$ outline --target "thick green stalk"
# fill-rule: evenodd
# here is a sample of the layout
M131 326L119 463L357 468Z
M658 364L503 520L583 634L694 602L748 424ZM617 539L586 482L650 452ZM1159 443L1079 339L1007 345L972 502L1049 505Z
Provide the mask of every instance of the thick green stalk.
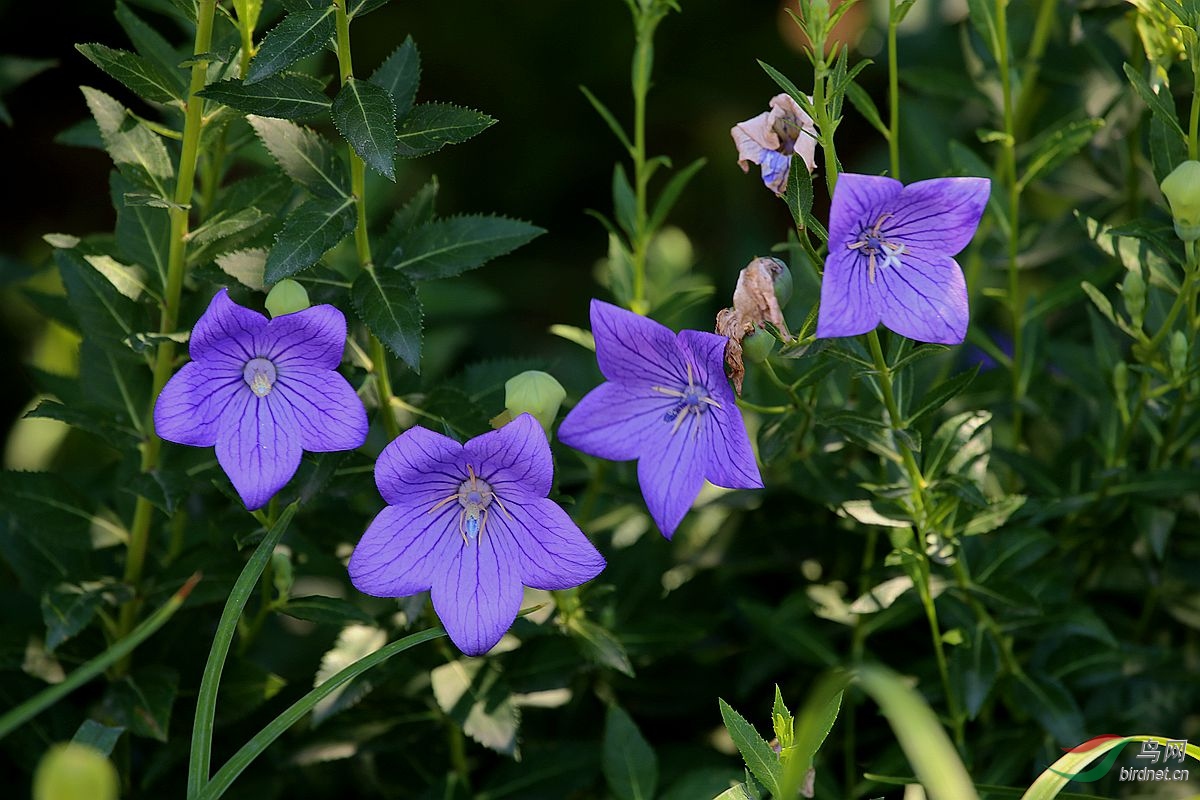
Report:
M1194 71L1194 85L1190 111L1188 147L1188 159L1193 160L1200 158L1200 69Z
M361 270L374 271L367 224L365 181L365 164L352 147L347 145L351 176L351 188L356 204L356 221L354 236L357 258ZM383 425L390 439L396 438L401 432L392 402L394 393L391 387L387 352L381 341L370 333L370 354L378 392ZM346 0L334 0L336 22L337 52L341 85L353 79L353 68L350 44L349 19L346 9Z
M645 138L646 104L650 81L653 31L655 26L648 21L643 11L635 20L636 30L636 41L632 75L632 89L634 101L633 147L635 204L635 228L633 240L633 288L632 309L642 315L648 311L645 293L646 258L651 232L647 230L647 198L648 182Z
M889 11L887 35L889 91L889 134L888 139L890 162L892 177L901 180L899 152L899 103L897 41L897 32L898 24L896 0L889 0Z
M186 245L189 223L189 210L193 197L204 101L195 95L205 86L207 64L201 60L192 67L182 140L182 146L172 208L168 210L170 225L167 273L159 326L160 334L176 333L186 261ZM154 364L151 395L146 413L148 437L142 449L141 469L145 474L158 466L162 442L153 431L152 412L155 401L171 374L175 358L175 343L167 338L159 344ZM153 516L153 506L147 498L138 496L135 506L124 572L124 582L136 588L141 580ZM201 0L198 6L198 22L193 51L197 56L211 51L215 0ZM117 631L123 637L134 628L142 600L137 596L123 604Z
M188 579L184 584L163 606L134 629L99 655L74 671L61 682L48 687L24 702L0 716L0 740L41 712L102 673L110 666L126 657L139 645L165 624L181 606L201 577L198 573Z
M1007 250L1008 258L1008 300L1011 319L1013 348L1011 377L1012 421L1012 447L1019 448L1022 438L1024 384L1022 374L1024 360L1023 329L1023 306L1020 294L1018 261L1020 189L1016 172L1014 102L1011 79L1007 25L1007 0L995 0L996 32L996 56L1001 76L1004 133L1002 155L1002 175L1008 190L1009 237Z

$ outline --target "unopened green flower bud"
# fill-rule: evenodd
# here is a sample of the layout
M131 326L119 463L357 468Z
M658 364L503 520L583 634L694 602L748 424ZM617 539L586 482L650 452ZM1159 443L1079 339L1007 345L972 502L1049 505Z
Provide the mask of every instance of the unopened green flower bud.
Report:
M284 599L289 597L294 579L293 566L290 553L286 547L279 547L272 554L271 560L273 585L278 597Z
M1129 314L1135 328L1139 329L1143 326L1146 300L1146 285L1139 266L1128 273L1121 287L1122 295L1126 309Z
M1182 163L1173 170L1161 183L1161 189L1170 206L1177 235L1183 241L1190 242L1200 238L1200 161L1189 160Z
M1113 386L1121 408L1125 408L1127 404L1128 380L1128 367L1124 361L1117 363L1113 371Z
M1181 376L1186 372L1188 359L1188 343L1187 338L1183 332L1178 330L1173 333L1169 344L1168 355L1169 365L1173 375Z
M275 284L268 294L265 303L267 309L272 318L300 311L310 307L310 302L306 291L302 285L292 279L285 279Z
M793 292L793 277L791 272L786 263L778 259L772 259L780 269L773 279L773 286L778 304L781 309L786 307L792 296Z
M552 376L542 371L527 371L510 378L505 385L505 408L514 418L523 413L529 413L536 418L548 434L566 393L561 384Z
M764 330L756 329L742 339L742 345L744 362L760 364L767 360L774 348L776 341L774 336Z
M96 749L81 744L65 743L54 746L46 752L36 770L33 783L33 800L117 800L119 787L118 773L112 763Z

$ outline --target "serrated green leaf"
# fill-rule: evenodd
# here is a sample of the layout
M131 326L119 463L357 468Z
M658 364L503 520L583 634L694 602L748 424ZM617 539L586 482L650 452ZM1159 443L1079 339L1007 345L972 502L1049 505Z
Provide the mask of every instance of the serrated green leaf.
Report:
M811 175L807 165L799 155L792 155L788 180L785 188L784 199L797 227L803 229L809 229L820 232L826 238L822 226L812 217L813 189Z
M1027 186L1040 175L1048 172L1084 147L1104 125L1104 120L1097 118L1069 122L1039 137L1031 146L1034 152L1030 158L1018 183L1018 192Z
M483 745L500 753L519 759L517 733L521 714L500 678L500 670L497 661L482 659L459 659L433 669L430 678L434 695L439 707L462 726L464 733Z
M177 68L180 57L178 51L170 45L165 38L145 22L124 3L118 1L115 12L116 18L139 54L156 64L175 86L175 93L182 97L186 87L184 73Z
M401 270L414 280L428 280L450 277L480 266L491 259L508 253L544 233L544 229L522 221L487 215L471 215L439 219L421 226L403 236L387 264L389 268Z
M135 53L111 48L96 43L76 44L76 49L90 61L106 73L145 100L164 104L182 101L182 95L176 82L154 62Z
M402 237L413 229L434 221L435 203L439 187L438 179L434 175L425 185L412 196L402 209L395 213L385 233L376 240L375 245L378 252L387 256L383 259L385 263L398 245Z
M144 274L137 267L122 264L109 256L88 254L83 256L84 260L94 269L106 278L118 292L131 300L138 301L144 292L149 292L144 279Z
M608 787L618 800L654 800L658 781L658 767L656 755L630 716L617 705L609 705L606 717L602 751L602 767Z
M911 412L903 428L911 427L916 424L927 415L941 408L949 401L968 388L978 374L980 365L975 365L972 369L965 371L942 383L927 393L915 410Z
M1123 71L1137 93L1150 109L1155 118L1168 127L1168 131L1186 141L1186 136L1181 126L1176 113L1173 100L1169 91L1165 91L1166 97L1155 92L1146 79L1138 70L1126 62L1123 66Z
M127 728L132 734L167 742L173 704L177 694L178 674L175 670L159 665L137 668L133 673L110 685L100 705L109 720Z
M256 291L263 291L265 287L264 272L268 251L263 248L253 248L225 253L218 255L215 260L220 269L246 287Z
M397 157L411 158L430 154L442 149L445 145L465 142L497 122L494 118L474 110L445 103L425 103L414 106L399 127L397 139Z
M188 255L189 264L207 263L215 258L220 253L236 249L272 221L273 217L252 206L232 212L221 211L213 215L188 235L191 246Z
M82 584L60 584L46 591L41 597L41 608L43 621L46 627L45 647L48 652L52 652L61 644L81 632L92 620L109 593L110 598L129 599L133 592L109 579L109 582L93 582Z
M110 192L117 215L116 234L117 245L123 258L148 269L157 277L157 286L159 290L165 285L169 250L170 219L163 209L145 205L129 205L124 200L137 186L115 169L110 176Z
M352 622L357 622L373 626L375 621L371 616L354 604L340 598L324 596L292 597L283 605L278 608L280 612L294 618L322 624L331 624L342 625Z
M289 13L284 19L267 33L250 64L244 81L251 85L286 69L298 60L321 50L334 34L334 23L335 7L331 4L319 8Z
M111 283L90 265L77 253L60 249L55 251L54 257L67 292L68 301L79 322L81 334L107 346L113 350L125 350L120 343L134 330L131 321L134 316L134 303L118 292Z
M375 71L370 77L370 82L384 88L392 99L395 109L397 121L403 121L412 109L421 76L421 66L419 49L410 35Z
M1023 495L1010 495L992 503L986 508L972 517L963 530L963 535L968 536L988 533L1004 525L1012 515L1024 505L1027 498Z
M159 137L145 127L120 103L108 95L90 87L80 87L96 122L106 149L115 164L129 175L135 181L153 189L162 196L170 196L169 183L174 176L174 168L166 147Z
M83 745L91 748L99 752L106 757L110 755L120 737L125 731L124 727L106 725L91 719L85 719L72 738L72 743Z
M420 370L422 308L412 283L404 274L390 270L365 269L356 279L351 289L351 300L357 314L377 338L416 373Z
M0 94L4 94L34 77L44 71L57 65L57 61L50 59L32 59L9 55L0 55Z
M349 195L349 184L345 168L334 149L325 139L312 130L288 121L250 115L247 120L281 169L294 181L319 197L343 199Z
M344 84L332 103L330 110L335 127L367 165L390 180L395 181L396 111L391 96L386 89L368 81L358 80L351 77Z
M353 19L363 16L386 5L391 0L347 0L347 13L350 18Z
M572 617L568 625L568 630L581 645L589 658L599 664L631 677L635 674L625 648L615 634L602 626L586 618Z
M355 223L355 202L353 198L318 198L309 200L290 214L275 239L264 268L264 280L271 285L310 267L351 232Z
M315 115L329 109L330 102L324 93L324 83L307 75L295 73L280 73L250 84L238 79L230 79L206 86L198 95L250 114L273 118L294 119Z
M782 771L780 761L768 744L757 732L751 724L721 698L719 701L721 714L727 729L751 773L768 791L777 796L779 791L779 780Z

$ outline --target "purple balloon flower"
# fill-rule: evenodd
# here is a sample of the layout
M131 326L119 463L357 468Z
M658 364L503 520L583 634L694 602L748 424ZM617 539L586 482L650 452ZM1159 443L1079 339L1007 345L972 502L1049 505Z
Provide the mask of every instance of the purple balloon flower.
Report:
M455 645L466 655L480 655L491 649L511 626L519 610L525 586L548 591L575 587L597 576L606 565L602 556L563 510L549 499L553 470L549 445L540 424L526 412L501 428L462 443L420 427L410 428L387 446L376 461L375 476L379 491L388 504L372 521L349 559L349 573L354 586L368 595L397 598L430 590L434 608Z
M218 461L249 510L263 506L297 471L303 451L322 452L355 449L365 441L368 425L365 409L348 381L337 372L346 341L346 323L343 314L331 305L319 305L272 319L234 303L221 288L195 326L188 345L191 358L165 385L154 406L155 429L162 439L184 445L215 448Z
M969 319L966 285L961 269L954 258L973 238L989 196L990 180L983 178L947 178L922 181L905 186L893 178L845 173L838 178L830 212L829 247L822 285L817 331L818 338L850 336L869 332L881 322L890 329L913 340L956 345L964 340Z
M759 488L763 485L744 424L723 369L727 337L686 329L677 335L660 323L595 299L591 305L591 320L599 367L607 381L586 395L565 419L557 432L561 441L585 453L611 460L638 460L638 477L649 512L664 535L669 539L699 493L705 479L725 488Z

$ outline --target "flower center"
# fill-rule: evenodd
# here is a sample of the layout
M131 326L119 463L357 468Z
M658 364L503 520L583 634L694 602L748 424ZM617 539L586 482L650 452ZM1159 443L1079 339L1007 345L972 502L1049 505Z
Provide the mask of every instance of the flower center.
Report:
M656 386L651 387L653 391L672 397L677 398L677 403L663 415L663 421L672 423L671 435L677 431L689 414L695 416L697 422L693 428L693 436L698 434L700 423L709 406L720 408L720 404L711 398L706 387L695 383L692 365L690 360L687 364L688 383L679 389Z
M869 229L864 226L860 229L858 240L846 245L848 249L860 251L866 255L868 260L869 282L873 284L875 280L876 267L885 268L893 265L897 267L901 266L900 257L905 251L905 244L893 244L886 239L882 228L885 221L893 215L889 213L884 213L877 218L873 226ZM876 262L881 255L882 261Z
M493 501L511 518L503 504L490 485L475 474L472 465L468 465L468 478L459 485L457 492L439 501L430 509L429 514L456 500L461 507L459 518L459 531L465 544L478 540L485 530L489 512L488 508Z
M243 378L257 397L264 397L270 393L276 380L277 373L274 364L266 358L258 357L247 362L243 370Z

